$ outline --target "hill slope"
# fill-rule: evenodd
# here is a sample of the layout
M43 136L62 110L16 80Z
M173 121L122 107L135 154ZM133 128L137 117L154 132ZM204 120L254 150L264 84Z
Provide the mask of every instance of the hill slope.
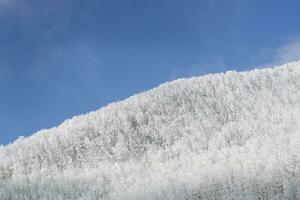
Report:
M300 111L300 62L293 62L280 67L238 73L231 72L177 80L119 102L111 104L97 111L68 120L55 128L40 131L27 138L20 138L12 144L0 147L0 199L176 199L300 199Z

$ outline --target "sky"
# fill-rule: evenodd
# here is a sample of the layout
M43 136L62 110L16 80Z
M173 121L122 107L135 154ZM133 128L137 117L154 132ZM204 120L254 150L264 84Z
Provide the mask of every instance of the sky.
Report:
M162 83L184 77L189 77L232 70L243 71L261 67L272 66L300 59L300 1L292 0L185 0L55 0L48 1L33 0L0 0L0 144L9 144L20 136L27 136L41 129L56 126L72 116L93 111L112 102L122 100L130 96L155 87Z

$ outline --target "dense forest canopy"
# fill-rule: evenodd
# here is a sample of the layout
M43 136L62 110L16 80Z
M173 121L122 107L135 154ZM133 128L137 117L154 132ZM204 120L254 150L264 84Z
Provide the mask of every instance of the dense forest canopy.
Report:
M300 199L300 116L300 62L294 62L279 67L242 72L229 71L225 73L213 74L170 82L151 90L131 97L123 101L111 104L96 111L67 120L57 127L40 131L27 138L20 138L10 145L0 147L0 199L169 199Z

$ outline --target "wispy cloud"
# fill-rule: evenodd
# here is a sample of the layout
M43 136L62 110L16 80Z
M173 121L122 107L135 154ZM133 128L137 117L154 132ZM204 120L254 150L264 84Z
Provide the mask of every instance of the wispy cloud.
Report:
M7 6L14 2L14 0L0 0L0 7L5 6Z
M296 35L298 36L291 36L285 39L281 44L276 47L270 48L264 48L259 54L257 59L265 60L266 61L261 63L264 63L257 67L255 68L262 68L276 66L290 62L296 61L300 60L300 35Z
M0 16L7 12L8 11L15 5L16 5L17 1L18 0L0 0Z
M169 75L168 80L174 80L179 78L186 77L198 76L210 73L212 73L220 71L226 71L227 69L224 62L222 60L218 59L214 60L216 61L210 61L212 62L206 61L201 61L196 64L189 66L185 66L175 68L171 71Z
M60 88L70 87L76 81L81 84L91 83L99 80L99 73L102 67L102 58L99 54L99 48L95 43L93 38L84 38L74 37L73 29L71 21L72 19L72 6L73 0L61 1L57 0L40 2L29 0L0 0L0 15L6 12L10 15L5 16L10 24L17 24L18 30L23 42L27 45L25 51L13 49L14 55L14 60L9 56L0 53L0 81L5 79L10 74L8 66L15 69L15 71L20 71L20 65L25 69L23 73L18 73L24 80L36 81L47 84L51 84L51 87ZM24 59L22 55L27 55L28 52L29 59ZM1 65L1 62L8 63L8 65ZM26 60L23 64L20 60ZM3 53L8 50L3 49ZM14 44L17 46L20 44Z
M274 64L281 64L289 62L294 61L300 60L300 36L298 36L296 37L290 38L284 45L280 47L275 50L276 55L274 59Z
M46 49L44 48L37 56L36 64L35 65L30 72L29 76L33 79L39 79L42 81L50 81L56 89L61 90L72 86L77 81L77 85L88 84L93 84L99 82L103 62L102 58L97 48L87 42L78 42L72 44L60 46L51 46Z

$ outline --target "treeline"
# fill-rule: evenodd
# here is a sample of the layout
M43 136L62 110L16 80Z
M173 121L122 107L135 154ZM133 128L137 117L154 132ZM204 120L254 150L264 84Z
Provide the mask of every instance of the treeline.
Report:
M231 71L224 74L217 74L178 80L173 82L164 84L152 90L109 105L97 111L68 120L58 127L41 131L28 138L20 138L11 145L0 147L0 199L154 199L300 199L299 186L300 152L300 63L293 63L280 67L240 73Z

